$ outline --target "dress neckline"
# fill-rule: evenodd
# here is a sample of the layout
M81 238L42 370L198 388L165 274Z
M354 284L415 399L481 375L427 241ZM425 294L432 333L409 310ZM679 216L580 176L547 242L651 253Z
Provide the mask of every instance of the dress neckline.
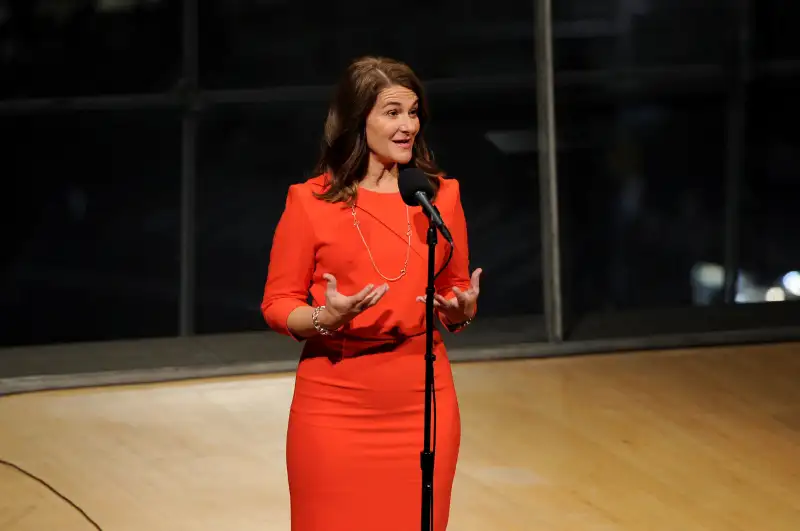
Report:
M357 191L358 193L362 192L366 192L371 195L384 196L396 196L400 194L400 191L383 192L369 189L360 187L358 187Z

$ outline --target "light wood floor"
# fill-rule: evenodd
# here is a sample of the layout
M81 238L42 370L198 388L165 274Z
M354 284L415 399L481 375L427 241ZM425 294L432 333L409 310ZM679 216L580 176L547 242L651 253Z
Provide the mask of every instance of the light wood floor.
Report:
M454 367L463 415L463 439L452 510L451 531L608 531L797 531L800 527L800 345L779 345L559 359L462 364ZM284 435L293 381L292 374L197 382L20 395L0 399L0 456L43 478L87 511L105 531L256 530L288 530L288 503L283 454ZM80 531L93 529L73 508L21 473L0 464L0 529L7 531Z

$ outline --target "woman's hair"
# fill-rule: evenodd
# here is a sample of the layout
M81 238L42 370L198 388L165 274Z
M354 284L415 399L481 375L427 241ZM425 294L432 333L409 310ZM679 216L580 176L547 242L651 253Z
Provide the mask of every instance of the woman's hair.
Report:
M366 140L366 121L381 91L392 86L401 86L414 92L418 98L418 113L420 129L415 139L411 161L405 166L419 168L429 176L435 191L438 191L440 170L434 162L423 135L429 116L425 94L421 83L410 67L403 63L392 59L380 57L364 57L353 62L347 69L336 87L325 124L320 159L315 170L316 174L326 174L326 188L316 197L329 202L345 202L349 204L355 199L357 184L365 175L368 168L370 151Z

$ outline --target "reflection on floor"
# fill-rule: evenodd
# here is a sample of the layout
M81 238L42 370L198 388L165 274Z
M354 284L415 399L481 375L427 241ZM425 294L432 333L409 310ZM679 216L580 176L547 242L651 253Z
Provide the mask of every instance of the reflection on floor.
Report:
M800 514L800 346L792 344L570 358L467 363L454 366L464 424L461 456L455 488L450 529L455 531L574 530L669 531L796 531ZM106 531L289 530L283 446L293 375L279 375L17 395L0 399L0 457L41 477L78 504ZM7 531L84 531L92 528L71 506L15 469L0 465L0 529Z

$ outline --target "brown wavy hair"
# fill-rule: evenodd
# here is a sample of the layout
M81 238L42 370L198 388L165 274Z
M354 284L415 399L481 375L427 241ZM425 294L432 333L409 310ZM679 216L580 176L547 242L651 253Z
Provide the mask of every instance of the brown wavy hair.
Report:
M366 138L366 121L381 91L392 86L401 86L414 92L418 98L418 113L420 129L415 139L411 161L401 167L415 167L427 173L436 193L439 187L438 175L443 174L434 161L423 134L429 119L429 112L422 84L409 66L396 60L382 57L363 57L350 64L335 89L325 124L320 158L315 169L316 174L326 174L325 190L315 195L324 201L352 203L356 197L357 184L366 174L369 162L369 150Z

